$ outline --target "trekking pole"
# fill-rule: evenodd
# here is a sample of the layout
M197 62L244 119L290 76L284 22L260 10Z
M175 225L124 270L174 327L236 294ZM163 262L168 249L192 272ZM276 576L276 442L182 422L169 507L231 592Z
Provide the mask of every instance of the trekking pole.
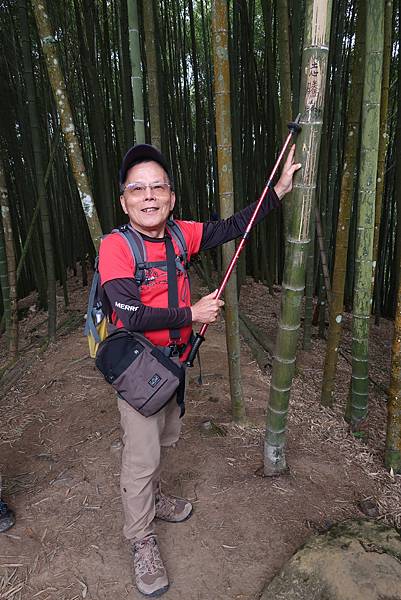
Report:
M235 266L238 260L240 254L244 247L248 237L256 219L262 204L273 181L275 175L288 146L292 140L301 129L299 123L301 115L299 113L295 120L288 124L289 133L286 139L278 157L267 182L253 213L247 227L227 268L221 284L216 293L215 299L220 299ZM186 367L192 367L200 347L204 340L208 324L203 324L192 345L191 350L185 363Z

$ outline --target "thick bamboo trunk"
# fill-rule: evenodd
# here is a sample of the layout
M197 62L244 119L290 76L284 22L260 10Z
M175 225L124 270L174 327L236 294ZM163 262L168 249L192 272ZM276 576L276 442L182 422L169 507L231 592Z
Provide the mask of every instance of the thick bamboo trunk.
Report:
M372 257L375 217L375 202L379 141L381 85L384 31L384 3L376 0L367 0L366 27L366 57L362 111L362 125L357 224L354 297L352 336L352 370L351 389L345 418L356 428L366 418L368 407L368 343L372 290Z
M380 110L380 130L378 160L376 193L375 206L375 222L372 260L373 260L374 277L377 283L377 275L379 271L377 267L379 240L380 225L384 192L385 174L386 161L388 141L389 139L387 123L388 119L389 86L390 82L390 72L392 49L392 28L393 6L393 0L386 0L385 4L384 27L384 43L383 66L381 95ZM380 312L380 286L376 283L375 306L376 323L378 323Z
M335 378L342 327L342 320L347 261L348 242L352 201L354 189L356 159L359 137L359 126L362 98L364 63L364 41L365 7L364 2L360 2L357 16L355 52L353 62L351 78L351 86L349 98L347 127L346 131L343 167L336 237L336 243L334 267L332 281L332 294L330 308L328 337L326 349L322 388L321 403L326 406L332 406L334 397Z
M57 54L56 40L52 33L50 22L44 0L31 0L33 9L51 86L57 107L71 168L76 182L82 206L94 246L98 250L102 232L84 164L78 137L76 133L64 79Z
M305 282L305 262L310 236L310 219L316 185L317 171L323 115L328 56L332 0L307 0L306 7L301 86L299 109L301 116L302 131L297 146L295 162L301 162L303 166L295 180L293 195L285 201L291 202L292 210L288 225L287 249L282 288L281 315L276 343L270 394L267 407L264 455L264 474L269 476L286 470L285 447L286 427L289 399L295 367L297 345L299 334L301 305Z
M228 20L226 0L214 0L212 7L212 29L214 64L214 83L216 114L216 129L220 207L222 219L232 215L234 211L232 164L231 122L230 99L230 75L228 55ZM239 422L245 418L245 409L242 391L240 364L240 345L236 270L234 270L225 290L225 310L226 334L229 368L232 411L233 420ZM235 241L223 245L223 268L226 269L235 251Z

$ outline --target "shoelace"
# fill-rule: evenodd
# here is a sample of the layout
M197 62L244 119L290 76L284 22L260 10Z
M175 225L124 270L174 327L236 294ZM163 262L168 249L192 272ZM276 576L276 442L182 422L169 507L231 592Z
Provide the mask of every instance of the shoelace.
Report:
M163 569L163 565L155 538L150 538L150 539L139 542L134 545L135 556L135 564L139 577L147 573L153 575L158 571Z
M169 516L175 513L176 505L176 503L174 499L166 496L163 494L158 494L156 497L156 508L160 511L167 512L168 517Z

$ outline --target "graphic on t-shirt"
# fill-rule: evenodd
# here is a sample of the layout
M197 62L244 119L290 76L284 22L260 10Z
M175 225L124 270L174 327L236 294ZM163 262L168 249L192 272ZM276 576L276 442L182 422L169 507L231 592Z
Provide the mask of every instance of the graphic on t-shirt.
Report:
M151 267L144 269L144 279L141 285L143 286L152 287L156 285L159 286L166 286L167 288L168 282L167 271ZM181 277L185 274L181 271L177 271L177 278Z

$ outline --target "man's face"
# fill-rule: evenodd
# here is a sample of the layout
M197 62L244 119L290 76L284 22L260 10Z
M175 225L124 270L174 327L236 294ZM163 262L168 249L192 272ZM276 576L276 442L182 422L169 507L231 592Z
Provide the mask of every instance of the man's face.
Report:
M155 160L137 164L128 170L123 192L120 198L122 209L128 216L132 226L139 231L151 237L163 237L166 223L175 203L175 195L169 188L167 175L162 167Z

